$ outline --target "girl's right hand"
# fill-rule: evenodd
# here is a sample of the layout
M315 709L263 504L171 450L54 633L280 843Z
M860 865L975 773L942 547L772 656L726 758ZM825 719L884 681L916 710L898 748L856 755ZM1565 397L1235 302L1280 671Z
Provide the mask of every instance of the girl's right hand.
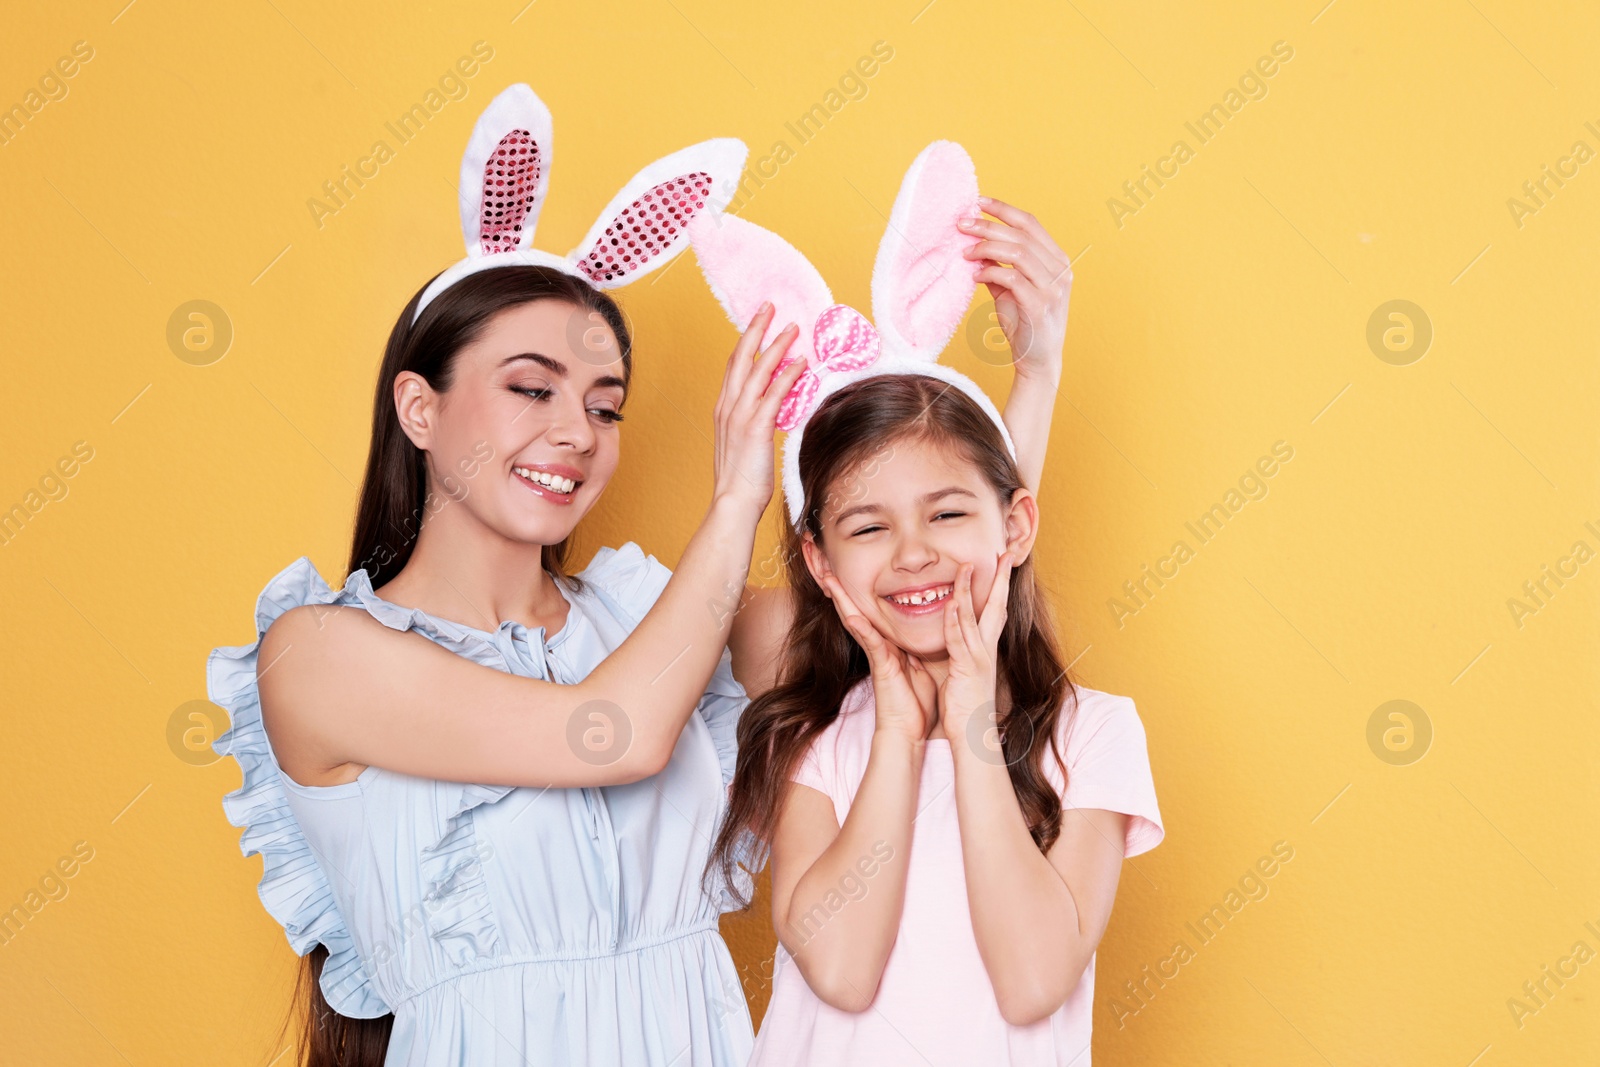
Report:
M835 576L827 575L820 580L846 627L868 655L875 696L876 729L898 731L912 741L921 742L928 736L938 719L937 683L918 658L907 653L884 637L858 608Z
M805 359L794 359L774 376L773 369L781 361L799 331L792 322L775 338L771 346L752 362L752 357L774 313L770 302L758 312L737 343L725 370L725 378L714 410L715 430L714 497L739 499L764 512L774 490L775 427L779 405L807 365Z

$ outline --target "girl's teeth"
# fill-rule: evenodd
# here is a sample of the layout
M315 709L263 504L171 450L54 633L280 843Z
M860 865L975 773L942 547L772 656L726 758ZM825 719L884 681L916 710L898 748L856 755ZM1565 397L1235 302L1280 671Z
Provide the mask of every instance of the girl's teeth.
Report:
M908 606L918 606L942 599L949 595L950 589L945 588L940 590L928 591L917 594L912 594L906 597L895 597L891 598L897 603Z
M516 473L558 493L566 494L572 492L576 484L573 480L559 477L548 473L527 468L513 468Z

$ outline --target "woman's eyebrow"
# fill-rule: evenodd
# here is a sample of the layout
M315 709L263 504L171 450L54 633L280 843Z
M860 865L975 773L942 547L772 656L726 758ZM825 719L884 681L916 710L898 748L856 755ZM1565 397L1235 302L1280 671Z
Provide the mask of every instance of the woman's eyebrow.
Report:
M538 353L528 352L509 356L500 361L498 367L504 367L519 360L528 360L546 368L556 376L564 379L569 375L566 365L551 357ZM623 379L614 375L607 375L598 378L592 383L592 387L605 387L614 386L626 390L627 386Z
M505 367L518 360L529 360L544 367L560 377L565 378L568 372L564 364L553 358L539 353L527 352L509 356L500 361L498 367Z

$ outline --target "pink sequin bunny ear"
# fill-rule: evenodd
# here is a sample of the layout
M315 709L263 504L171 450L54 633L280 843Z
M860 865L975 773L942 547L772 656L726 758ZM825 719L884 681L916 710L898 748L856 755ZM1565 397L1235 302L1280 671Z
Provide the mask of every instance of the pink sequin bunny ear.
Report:
M478 119L461 160L459 198L462 229L468 256L480 256L531 248L534 232L548 189L552 139L552 119L548 108L526 83L513 84L494 98Z
M613 289L627 284L665 264L689 244L689 225L697 218L721 212L729 202L743 170L747 149L743 142L730 137L703 141L655 161L630 179L602 212L586 236L567 257L600 289Z
M936 361L967 314L977 283L974 276L981 265L963 253L982 238L963 233L956 224L962 219L982 218L974 163L962 145L943 139L927 146L914 161L904 177L876 257L872 280L873 316L888 356Z
M687 226L694 217L724 209L737 188L747 154L745 143L733 138L710 139L652 162L629 180L606 207L578 247L564 256L534 248L532 240L549 185L553 120L548 109L528 85L517 82L499 93L479 116L462 158L458 208L467 256L433 279L418 302L413 322L440 292L476 271L502 266L541 265L581 278L599 289L616 289L664 265L688 245Z

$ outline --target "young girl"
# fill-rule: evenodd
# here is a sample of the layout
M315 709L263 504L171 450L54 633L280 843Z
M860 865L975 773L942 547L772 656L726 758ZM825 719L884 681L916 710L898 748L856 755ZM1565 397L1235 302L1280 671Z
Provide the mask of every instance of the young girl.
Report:
M930 308L930 279L958 269L936 255L925 273L900 274L881 251L873 285L881 342L870 322L851 323L868 358L821 373L809 396L799 397L785 456L786 554L796 609L776 687L753 701L741 719L729 811L713 855L724 877L771 855L773 918L779 941L770 1003L751 1064L1088 1064L1095 950L1109 920L1123 859L1154 847L1163 836L1140 720L1130 699L1076 686L1069 677L1031 561L1040 518L1035 496L1023 483L1004 424L974 384L934 361L950 334ZM937 159L918 158L889 229L919 232L923 249L939 249L960 212L918 210ZM726 266L709 240L714 285ZM944 172L936 185L947 191L956 175Z

